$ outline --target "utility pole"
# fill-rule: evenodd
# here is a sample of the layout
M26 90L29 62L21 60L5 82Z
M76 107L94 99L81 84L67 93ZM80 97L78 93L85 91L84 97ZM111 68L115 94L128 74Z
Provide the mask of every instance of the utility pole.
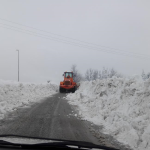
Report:
M18 51L18 83L19 81L19 50L15 50Z

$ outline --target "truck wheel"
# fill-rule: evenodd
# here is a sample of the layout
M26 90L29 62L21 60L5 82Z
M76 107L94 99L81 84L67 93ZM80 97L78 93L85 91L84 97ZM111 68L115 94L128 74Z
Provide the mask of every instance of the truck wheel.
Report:
M63 88L59 87L59 92L62 93L62 89Z
M77 90L77 86L75 86L75 92Z
M72 93L76 92L75 91L75 86L72 90Z

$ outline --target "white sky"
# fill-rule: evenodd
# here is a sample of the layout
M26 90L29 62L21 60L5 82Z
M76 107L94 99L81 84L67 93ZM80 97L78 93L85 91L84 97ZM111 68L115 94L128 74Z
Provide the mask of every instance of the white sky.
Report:
M10 80L17 80L17 54L16 49L20 49L20 81L27 82L45 82L50 79L53 82L58 83L63 79L62 75L64 71L69 70L72 64L76 64L80 72L84 74L87 69L91 68L100 70L104 67L109 68L113 68L126 75L141 74L143 68L146 72L150 72L149 64L150 64L150 0L110 0L41 0L0 0L0 70L1 70L0 77L1 79ZM67 40L70 44L70 39L65 39L64 37L53 35L47 32L56 34L99 45L97 46L97 50L85 48L67 44L49 39L38 37L31 34L27 34L25 30L29 30L38 34L42 34L59 38L62 40ZM144 59L116 54L106 53L107 50L114 51L116 48L119 52L131 55L133 53L138 53L147 57L147 59ZM2 20L1 19L4 19L43 30L48 31L44 32ZM25 33L14 31L15 30L6 29L7 25L23 29ZM86 44L86 46L96 46L81 42L80 44ZM101 46L111 47L115 49L105 49L107 48Z

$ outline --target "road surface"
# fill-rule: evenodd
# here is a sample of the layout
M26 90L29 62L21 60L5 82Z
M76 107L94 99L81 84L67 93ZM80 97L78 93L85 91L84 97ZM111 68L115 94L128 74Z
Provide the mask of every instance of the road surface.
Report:
M82 121L76 117L73 108L66 102L68 101L62 98L66 95L58 93L46 99L40 103L35 104L28 108L21 109L7 116L7 120L4 120L0 121L0 135L3 134L9 134L26 136L39 137L58 139L69 140L83 141L92 142L96 144L100 144L97 138L95 138L89 130L89 128L88 123Z
M108 146L109 147L115 147L119 149L125 150L129 150L130 149L120 143L117 142L113 137L109 135L105 136L105 135L99 133L101 127L96 130L92 124L92 128L90 122L80 120L75 114L76 114L74 106L70 106L67 101L67 100L62 98L66 96L66 94L62 93L58 93L50 97L46 98L40 102L34 104L27 108L22 108L18 109L12 113L7 114L3 120L0 120L0 135L4 134L26 136L43 138L47 138L65 140L82 141L91 142L95 144Z

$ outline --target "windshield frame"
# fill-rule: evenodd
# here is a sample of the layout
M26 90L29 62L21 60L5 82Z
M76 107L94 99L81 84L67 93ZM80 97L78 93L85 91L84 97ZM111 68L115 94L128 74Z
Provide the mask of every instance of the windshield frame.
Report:
M73 77L73 73L71 72L65 72L64 75L66 79L68 76L72 78Z

